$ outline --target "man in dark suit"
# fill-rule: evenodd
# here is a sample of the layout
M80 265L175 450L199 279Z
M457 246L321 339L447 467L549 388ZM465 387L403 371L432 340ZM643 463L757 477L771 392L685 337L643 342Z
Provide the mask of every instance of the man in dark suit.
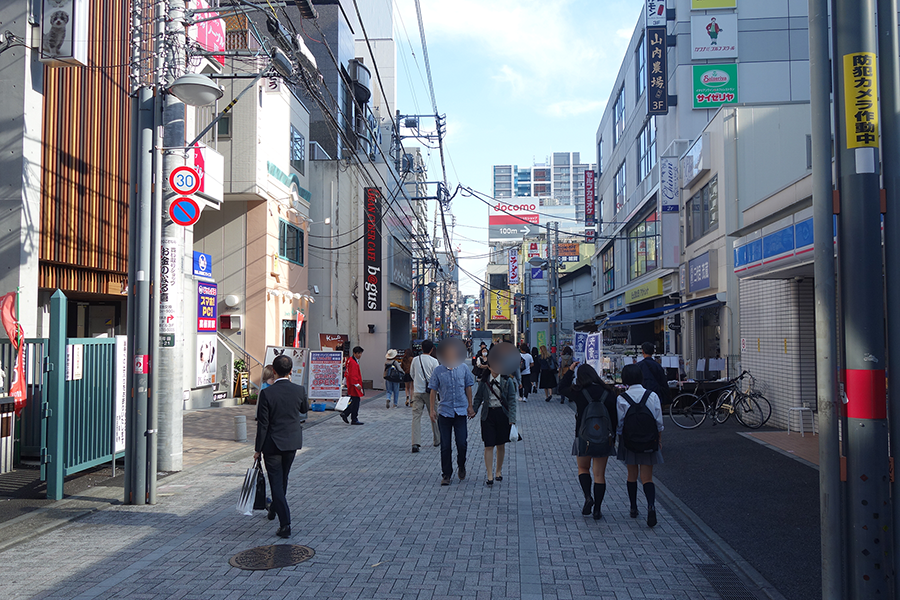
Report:
M669 392L667 376L665 370L653 357L656 348L652 342L643 342L642 347L643 359L636 364L640 367L643 377L642 385L646 389L656 393L663 405L667 404L669 400Z
M258 459L262 453L273 499L268 512L268 520L273 520L276 514L279 519L279 528L276 533L279 537L288 538L291 534L290 512L286 499L286 492L289 473L297 451L302 447L302 432L301 415L307 413L308 405L306 389L291 382L289 377L292 370L292 360L284 355L274 358L273 367L277 378L274 384L259 393L257 408L257 430L254 459Z

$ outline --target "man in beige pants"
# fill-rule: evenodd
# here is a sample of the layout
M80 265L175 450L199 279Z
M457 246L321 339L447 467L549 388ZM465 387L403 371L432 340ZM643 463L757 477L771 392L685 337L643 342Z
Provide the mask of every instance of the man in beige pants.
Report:
M429 394L427 390L427 385L434 370L439 364L434 356L435 348L434 343L430 340L425 340L422 344L422 354L414 358L411 365L411 376L413 380L412 421L412 453L419 453L421 442L421 418L424 410L428 410L429 404ZM437 423L432 422L433 443L436 447L440 445L440 433Z

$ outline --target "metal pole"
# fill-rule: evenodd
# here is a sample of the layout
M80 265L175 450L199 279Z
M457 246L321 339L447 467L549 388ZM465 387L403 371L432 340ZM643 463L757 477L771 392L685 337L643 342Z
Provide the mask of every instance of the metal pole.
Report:
M840 600L843 595L843 572L842 551L844 544L841 495L839 422L841 406L837 393L836 327L836 282L834 256L831 139L831 79L829 53L827 0L809 0L809 34L810 56L813 208L814 212L816 332L816 371L819 429L819 466L822 590L822 600Z
M183 465L182 444L182 422L184 378L184 348L187 342L184 327L184 285L185 229L168 219L169 204L179 196L169 187L168 178L172 170L184 163L183 154L172 150L163 150L161 180L156 183L162 187L162 243L168 249L174 274L167 287L167 304L174 308L174 314L160 314L160 320L173 317L174 330L167 332L170 337L161 337L154 369L159 370L158 401L158 427L157 436L159 468L164 471L180 471ZM184 72L185 57L184 0L169 0L166 28L165 59L166 63L163 72L163 83L166 87ZM185 105L172 94L164 93L162 102L163 148L183 148L185 144Z
M835 119L840 125L835 145L840 156L841 228L839 239L844 347L845 388L847 397L847 443L849 597L855 600L891 596L893 565L891 519L885 377L884 288L882 282L882 265L877 108L877 42L875 18L875 0L833 0L832 27L838 31L834 55L839 71L836 87Z
M900 240L897 236L900 231L900 117L900 76L898 30L897 0L878 0L879 64L882 129L883 134L882 141L883 180L887 208L884 215L884 244L886 296L887 306L897 306L900 301ZM887 324L888 348L888 377L900 373L900 318L895 313L888 313ZM893 381L895 393L889 396L890 453L895 459L900 456L900 396L895 391L900 382L899 376ZM892 504L893 530L893 549L900 548L900 534L896 526L900 521L900 501ZM892 499L900 498L900 482L896 476L891 483ZM894 573L893 581L895 598L900 598L900 582Z

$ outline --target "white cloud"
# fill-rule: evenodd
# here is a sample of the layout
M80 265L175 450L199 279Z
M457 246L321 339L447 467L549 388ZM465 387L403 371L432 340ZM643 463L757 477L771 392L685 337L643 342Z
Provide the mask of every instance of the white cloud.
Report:
M605 105L605 101L578 99L576 100L564 100L553 103L547 106L546 113L554 117L563 118L582 115L593 112L597 113L598 122Z

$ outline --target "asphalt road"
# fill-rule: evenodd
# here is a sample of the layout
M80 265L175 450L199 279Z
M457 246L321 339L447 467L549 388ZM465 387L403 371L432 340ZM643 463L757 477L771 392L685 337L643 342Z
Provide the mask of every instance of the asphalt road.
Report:
M663 439L664 464L656 468L654 475L787 598L791 600L821 599L820 533L819 524L818 470L737 434L748 431L733 420L713 427L708 419L699 429L681 430L667 417Z

